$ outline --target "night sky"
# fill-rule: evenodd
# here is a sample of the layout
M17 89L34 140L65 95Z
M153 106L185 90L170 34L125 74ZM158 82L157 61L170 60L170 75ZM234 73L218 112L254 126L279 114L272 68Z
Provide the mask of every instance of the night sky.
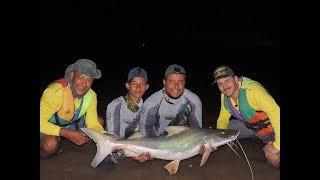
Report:
M102 78L95 81L92 88L98 93L98 109L104 111L105 105L126 92L124 85L129 70L136 66L140 66L148 72L150 87L145 95L144 99L162 87L162 81L166 67L175 63L182 65L187 71L187 83L186 87L197 94L203 102L204 116L211 115L215 118L220 106L220 94L216 85L211 85L213 79L212 75L215 68L220 65L225 64L230 66L238 76L245 76L258 81L265 86L280 106L280 2L274 1L236 1L210 2L210 4L190 2L172 3L166 3L162 1L121 3L114 1L101 3L80 1L76 3L66 1L42 2L40 12L40 96L44 89L50 82L63 76L67 66L79 59L86 58L93 60L102 72Z

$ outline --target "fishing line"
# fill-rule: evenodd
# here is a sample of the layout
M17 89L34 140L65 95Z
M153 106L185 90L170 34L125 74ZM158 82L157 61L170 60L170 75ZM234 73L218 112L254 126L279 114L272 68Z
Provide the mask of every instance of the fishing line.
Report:
M245 152L240 143L237 138L236 140L242 150L243 153L246 159L251 172L252 180L254 180L254 177L252 169L248 159Z

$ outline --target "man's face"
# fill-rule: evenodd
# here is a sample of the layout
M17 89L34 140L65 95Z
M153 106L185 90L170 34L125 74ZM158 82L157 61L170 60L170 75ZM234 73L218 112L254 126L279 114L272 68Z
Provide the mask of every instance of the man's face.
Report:
M93 82L93 78L90 77L84 74L82 74L78 71L75 71L70 73L70 76L72 80L73 87L75 91L75 93L79 96L83 96L91 87Z
M230 97L234 94L238 87L237 84L237 78L236 76L232 77L234 76L227 76L229 77L222 78L218 80L216 81L218 82L216 82L219 89L222 93L229 97Z
M176 99L180 97L183 93L185 88L186 81L185 80L185 75L183 74L169 74L163 81L165 88L166 91L171 98Z
M128 90L129 97L137 102L139 102L145 92L149 87L149 85L144 78L140 77L134 77L131 81L125 84L125 85Z

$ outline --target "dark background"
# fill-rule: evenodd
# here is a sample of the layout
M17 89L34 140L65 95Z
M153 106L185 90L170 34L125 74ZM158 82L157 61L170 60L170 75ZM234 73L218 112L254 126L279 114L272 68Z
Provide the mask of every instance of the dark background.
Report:
M98 95L98 109L99 115L105 116L106 105L118 96L123 95L126 91L124 84L126 80L128 71L133 67L140 66L148 72L150 87L144 96L145 99L163 86L162 81L166 67L175 63L182 65L187 71L187 83L186 87L198 95L203 103L204 126L212 126L217 119L220 107L220 93L216 85L211 85L213 79L212 75L215 68L220 65L225 64L230 66L238 76L245 76L258 81L266 87L280 106L280 1L230 1L203 3L197 2L166 2L160 1L140 2L128 2L124 3L114 1L99 3L94 1L86 2L79 1L75 2L69 1L48 1L40 3L40 96L47 85L54 80L63 77L65 69L72 63L81 58L87 58L93 60L102 72L102 78L95 81L92 88Z

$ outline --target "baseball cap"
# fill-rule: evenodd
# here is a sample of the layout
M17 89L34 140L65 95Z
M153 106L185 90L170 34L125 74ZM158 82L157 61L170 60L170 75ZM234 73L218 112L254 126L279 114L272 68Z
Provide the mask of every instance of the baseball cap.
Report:
M98 68L97 70L96 64L92 61L88 59L79 59L74 63L68 66L69 67L65 70L65 74L67 74L73 71L79 71L79 72L88 76L94 79L99 79L101 76L101 72Z
M233 71L229 66L223 65L221 66L220 66L217 68L215 70L213 74L215 80L214 80L213 84L217 82L216 81L222 78L224 78L230 76L234 76L234 72Z
M134 77L141 77L145 79L147 81L148 81L147 72L143 69L140 67L134 67L136 68L132 68L129 72L128 75L127 82L131 81Z
M186 75L186 73L185 69L181 66L176 64L174 64L170 65L166 70L165 73L165 77L166 79L167 75L172 74L182 74Z

